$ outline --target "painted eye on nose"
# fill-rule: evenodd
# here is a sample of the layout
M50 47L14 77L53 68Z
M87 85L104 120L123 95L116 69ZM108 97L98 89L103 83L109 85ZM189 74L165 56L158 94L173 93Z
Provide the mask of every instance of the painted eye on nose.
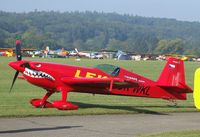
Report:
M41 64L35 64L35 66L39 68L40 66L41 68Z

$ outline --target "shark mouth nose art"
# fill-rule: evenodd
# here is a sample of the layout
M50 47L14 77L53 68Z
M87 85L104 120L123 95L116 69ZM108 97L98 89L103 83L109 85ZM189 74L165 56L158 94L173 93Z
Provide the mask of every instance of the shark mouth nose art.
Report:
M55 79L50 75L44 72L40 71L32 70L28 68L25 68L25 71L22 73L25 74L25 75L30 77L33 78L44 78L54 81Z

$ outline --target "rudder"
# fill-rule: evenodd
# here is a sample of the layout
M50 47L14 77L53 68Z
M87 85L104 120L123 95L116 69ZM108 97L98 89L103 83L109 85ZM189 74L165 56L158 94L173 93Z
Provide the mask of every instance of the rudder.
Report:
M179 59L175 58L169 58L160 76L157 81L158 85L161 86L170 86L174 87L174 86L178 87L182 87L182 86L186 85L185 82L184 65L183 61Z

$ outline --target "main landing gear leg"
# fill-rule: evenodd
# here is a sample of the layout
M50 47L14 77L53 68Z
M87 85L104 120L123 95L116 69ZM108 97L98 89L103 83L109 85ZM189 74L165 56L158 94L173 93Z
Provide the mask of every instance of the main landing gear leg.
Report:
M49 102L46 100L55 92L53 91L47 91L47 92L43 98L41 99L32 99L30 102L33 106L38 107L49 108L53 108L54 106Z
M62 99L63 100L59 100L55 101L52 103L54 107L55 107L62 110L73 110L78 109L78 106L75 105L70 102L65 101L67 100L67 97L68 91L64 89L61 89Z

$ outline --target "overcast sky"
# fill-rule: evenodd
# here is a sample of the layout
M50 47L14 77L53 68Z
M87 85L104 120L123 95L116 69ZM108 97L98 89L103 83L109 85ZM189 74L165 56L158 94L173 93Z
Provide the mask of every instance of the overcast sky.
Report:
M89 11L110 12L114 12L122 14L127 14L143 16L148 17L155 17L174 18L178 20L191 21L200 21L200 0L0 0L0 9L1 11L22 12L26 12L33 11L36 9L39 11L49 11L51 10L64 12L65 11Z

